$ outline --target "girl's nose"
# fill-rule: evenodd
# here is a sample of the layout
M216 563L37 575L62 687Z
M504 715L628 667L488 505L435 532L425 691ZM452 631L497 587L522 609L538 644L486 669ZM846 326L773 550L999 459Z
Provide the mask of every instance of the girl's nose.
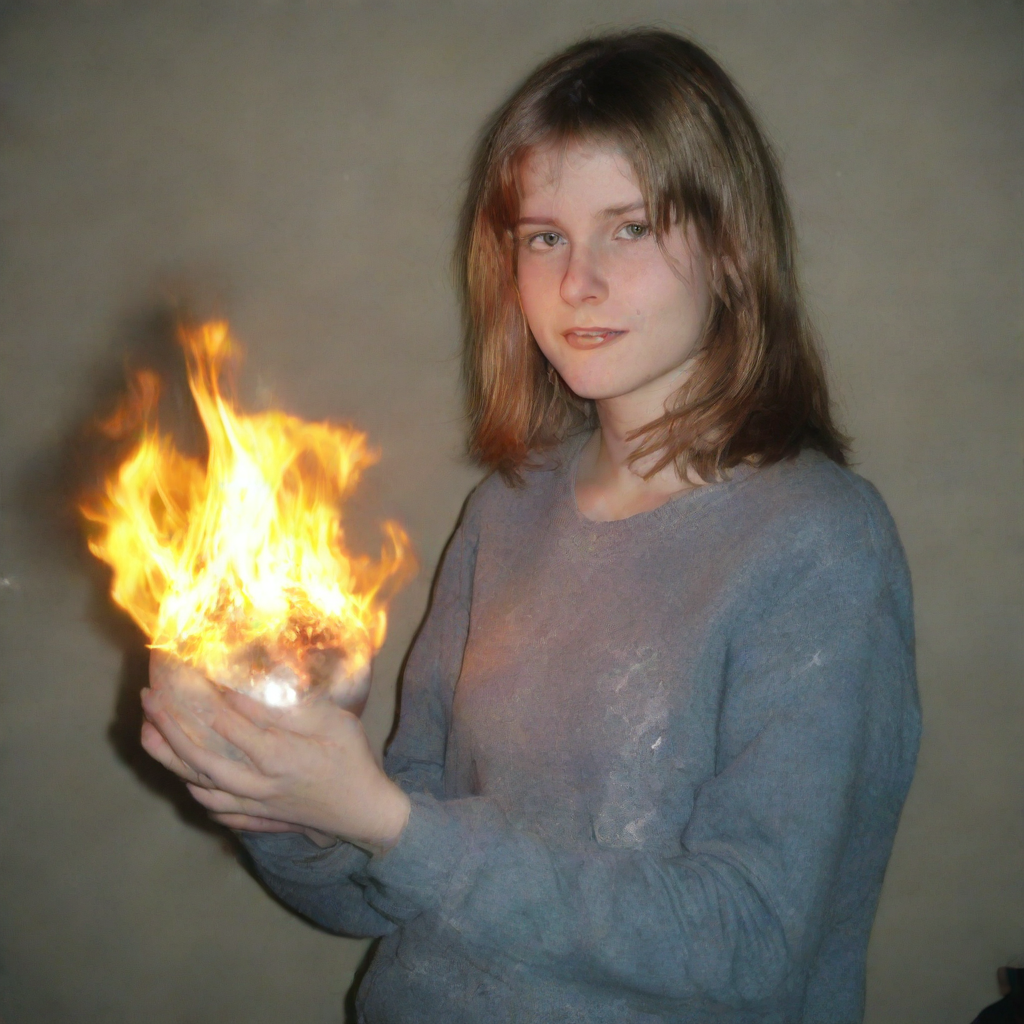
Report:
M608 281L596 253L586 246L573 246L570 251L568 263L560 285L560 295L565 302L573 306L578 306L589 302L597 304L608 296Z

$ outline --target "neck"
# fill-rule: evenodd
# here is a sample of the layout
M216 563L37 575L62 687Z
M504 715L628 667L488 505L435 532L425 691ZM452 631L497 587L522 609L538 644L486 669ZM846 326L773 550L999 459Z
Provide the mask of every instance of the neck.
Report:
M644 440L631 435L648 424L654 417L637 415L635 410L623 409L620 404L608 402L597 402L597 409L600 461L608 469L618 472L628 471L642 477L649 466L641 464L653 461L649 457L636 463L631 462L633 454Z
M677 393L689 370L687 366L671 378L622 396L597 400L595 404L599 425L596 460L606 477L613 475L636 485L642 484L657 490L675 491L698 481L680 480L673 462L651 476L647 476L660 459L660 452L633 461L634 454L644 441L644 436L635 436L637 432L664 415L668 403Z
M688 481L681 480L673 462L648 476L661 457L658 452L633 460L634 453L644 442L644 436L631 436L650 422L650 417L640 420L630 417L622 417L598 407L598 428L588 447L593 475L608 482L617 481L619 486L632 489L673 493L689 485Z
M611 402L598 401L597 408L599 426L585 446L577 469L576 492L578 506L584 515L594 520L615 520L657 507L678 494L702 483L698 478L681 479L673 462L649 476L644 476L657 464L658 453L631 462L631 458L644 439L629 436L656 418L649 410L633 409L619 401Z

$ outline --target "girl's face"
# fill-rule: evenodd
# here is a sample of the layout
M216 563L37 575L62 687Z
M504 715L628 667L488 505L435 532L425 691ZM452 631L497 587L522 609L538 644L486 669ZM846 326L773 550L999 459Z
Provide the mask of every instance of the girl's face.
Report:
M517 280L525 316L539 347L573 392L585 399L606 400L635 396L654 418L664 410L664 403L684 381L690 360L700 342L711 302L706 262L692 230L677 223L659 245L650 226L641 192L628 161L611 145L575 144L537 148L528 155L521 169L522 200L517 235L518 257Z

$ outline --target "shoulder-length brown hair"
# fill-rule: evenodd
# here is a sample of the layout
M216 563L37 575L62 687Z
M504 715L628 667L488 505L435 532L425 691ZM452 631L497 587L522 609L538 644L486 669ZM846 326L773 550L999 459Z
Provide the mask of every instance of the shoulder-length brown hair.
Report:
M846 440L833 422L824 371L799 292L795 271L793 227L775 158L749 107L725 72L698 46L669 32L642 30L599 36L571 46L536 69L493 116L479 142L462 217L456 256L464 315L464 374L470 418L470 451L480 462L515 480L531 453L550 448L595 418L593 404L572 394L541 353L529 329L517 294L515 226L519 215L519 169L530 148L553 142L594 141L615 145L631 163L658 240L679 221L691 222L709 265L713 291L712 307L691 375L661 416L640 430L634 460L654 455L652 474L674 461L681 475L689 469L710 480L743 461L762 466L789 457L805 447L818 449L840 464L846 463Z

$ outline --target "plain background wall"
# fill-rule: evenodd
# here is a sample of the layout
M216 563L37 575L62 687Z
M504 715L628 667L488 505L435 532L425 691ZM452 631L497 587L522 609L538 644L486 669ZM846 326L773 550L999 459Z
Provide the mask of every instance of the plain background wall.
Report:
M86 458L82 427L118 384L126 357L176 364L169 336L175 308L225 313L249 352L241 387L248 404L355 421L384 452L360 498L358 522L393 514L408 526L425 568L396 604L367 721L378 744L389 732L398 667L424 607L430 575L476 471L461 459L462 427L457 388L457 318L446 266L467 157L479 123L535 61L593 28L651 22L691 33L724 63L761 113L780 153L800 233L805 287L821 331L861 471L881 488L899 524L914 574L925 738L870 948L868 1014L870 1024L966 1024L995 994L994 969L1024 951L1024 688L1022 684L1021 403L1022 9L1020 2L604 2L261 2L8 3L0 7L0 367L2 371L0 753L0 1015L7 1024L337 1021L365 944L321 934L274 903L238 865L229 843L190 809L180 790L137 751L135 699L144 663L136 634L108 609L66 512Z

